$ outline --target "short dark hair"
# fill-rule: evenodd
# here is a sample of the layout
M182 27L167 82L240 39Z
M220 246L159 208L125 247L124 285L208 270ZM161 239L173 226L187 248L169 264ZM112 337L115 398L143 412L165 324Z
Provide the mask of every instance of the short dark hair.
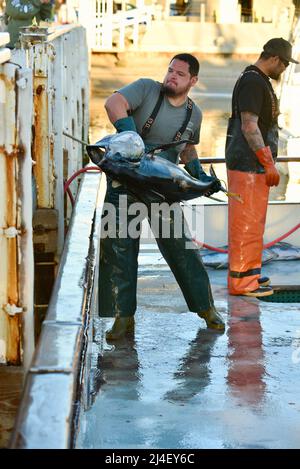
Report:
M197 58L190 54L186 53L176 54L171 60L170 63L174 60L180 60L185 62L189 64L189 72L191 75L192 76L197 76L199 72L200 66L199 62L197 59Z
M268 52L262 51L259 57L260 59L267 60L270 58L275 56L275 55Z

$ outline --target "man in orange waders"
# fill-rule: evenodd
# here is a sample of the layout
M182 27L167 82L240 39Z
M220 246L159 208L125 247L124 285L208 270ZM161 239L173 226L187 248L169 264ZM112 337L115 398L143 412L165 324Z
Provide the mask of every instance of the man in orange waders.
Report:
M279 112L278 101L270 82L270 78L277 80L291 62L299 63L291 57L292 47L290 43L282 38L273 38L266 43L260 56L254 65L250 65L242 72L235 85L232 98L232 115L228 123L226 146L226 164L227 168L229 192L239 193L243 203L233 198L229 198L229 218L228 222L229 258L228 286L230 294L260 297L273 294L269 278L260 276L261 272L263 240L269 192L270 186L278 186L280 176L275 166L278 144L278 128L277 119Z

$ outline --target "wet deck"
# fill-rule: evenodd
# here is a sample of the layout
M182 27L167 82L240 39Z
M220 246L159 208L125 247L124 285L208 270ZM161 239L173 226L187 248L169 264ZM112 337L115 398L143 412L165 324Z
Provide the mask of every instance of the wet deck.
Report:
M89 384L93 403L82 416L77 446L83 448L259 448L300 448L300 403L299 399L300 335L300 303L280 304L263 302L253 298L239 297L228 297L226 287L227 270L208 270L212 283L216 305L227 321L225 334L215 333L207 330L203 321L194 314L187 311L184 299L173 277L165 265L150 265L144 257L140 270L138 286L138 307L135 336L111 348L103 341L104 331L113 321L106 319L96 320L97 331L92 349L94 368L90 371L95 380ZM274 284L300 284L300 261L274 261L265 266L262 274L271 276Z

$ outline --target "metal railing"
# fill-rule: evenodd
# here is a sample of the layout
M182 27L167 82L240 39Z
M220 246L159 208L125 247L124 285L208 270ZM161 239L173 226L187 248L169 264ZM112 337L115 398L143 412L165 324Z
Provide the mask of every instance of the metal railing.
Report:
M79 2L78 9L78 21L87 28L88 41L90 49L96 52L115 50L125 50L127 40L133 43L133 47L137 48L139 41L139 36L140 26L143 25L147 28L151 23L154 12L154 6L140 5L136 8L126 9L126 2L124 2L124 8L116 12L113 11L113 4L112 0L107 1L101 0L90 0L88 4L85 2Z

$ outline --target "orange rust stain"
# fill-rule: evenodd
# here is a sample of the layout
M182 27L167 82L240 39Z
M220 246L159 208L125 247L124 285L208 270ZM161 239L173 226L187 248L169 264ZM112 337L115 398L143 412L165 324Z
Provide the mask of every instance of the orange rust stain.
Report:
M34 122L34 138L32 152L33 158L36 162L34 169L34 173L36 178L37 186L38 206L42 207L48 202L44 200L44 186L46 182L44 181L45 169L45 163L49 160L44 158L45 151L48 147L48 98L46 88L44 84L45 80L38 78L35 81L34 106L35 113Z
M6 170L7 192L7 197L6 218L6 222L7 226L15 226L16 217L15 196L14 198L16 182L15 177L15 166L16 162L15 158L6 158Z
M7 291L8 297L8 303L18 305L18 273L17 264L18 260L17 255L17 237L7 240L8 256L8 287Z
M7 155L6 162L7 199L6 214L6 224L8 227L13 226L17 226L17 209L16 205L17 175L17 158L11 157L11 155ZM7 239L8 264L7 291L8 303L18 305L19 303L18 280L18 253L17 238ZM21 363L21 318L19 314L14 317L7 316L7 360L9 364L17 365ZM13 156L17 156L19 153L19 149L16 145L14 148Z
M0 145L0 152L6 157L12 158L20 156L24 156L25 152L24 148L22 146L14 145L13 146L13 151L10 153L8 153L5 146L4 145Z
M52 204L54 208L55 202L55 192L56 182L57 180L54 173L56 172L54 171L53 176L53 184L54 184L52 196ZM50 140L50 146L49 144L50 154L50 161L53 162L54 160L54 141ZM53 170L54 170L55 166L54 163L52 166Z
M13 77L13 79L9 79L5 74L1 73L0 74L0 80L2 80L5 84L6 89L8 89L8 91L14 90L15 86L15 81Z
M21 365L21 349L22 345L21 340L21 333L22 319L19 313L13 317L8 317L7 328L8 328L7 332L7 356L6 358L9 365Z
M44 105L44 91L43 93L44 88L40 85L38 85L34 97L34 107L35 111L34 124L35 129L34 150L34 158L37 164L35 168L37 172L42 174L43 170L42 147L43 149L43 112L42 112Z

